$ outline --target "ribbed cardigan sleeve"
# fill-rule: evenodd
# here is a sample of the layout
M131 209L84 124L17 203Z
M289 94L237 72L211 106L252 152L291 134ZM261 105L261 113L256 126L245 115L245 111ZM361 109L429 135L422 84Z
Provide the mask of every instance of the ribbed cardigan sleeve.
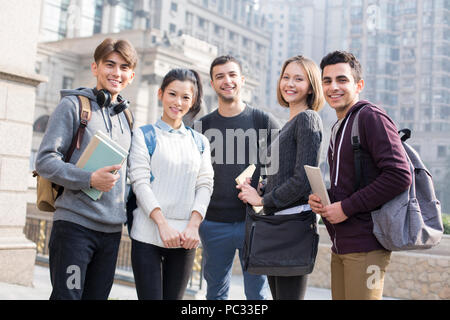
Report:
M196 211L200 213L204 219L209 204L213 189L213 185L214 171L211 163L210 146L208 139L204 136L202 136L203 144L205 147L201 158L201 166L197 177L195 189L195 197L193 206L192 211Z
M322 126L320 117L316 112L308 110L299 114L294 121L296 121L292 134L295 135L296 149L292 150L288 149L281 145L279 147L279 151L284 153L291 152L295 152L295 163L279 163L279 175L283 175L276 180L285 181L269 192L264 195L264 205L269 207L280 208L285 208L294 203L303 197L308 196L311 190L304 167L306 165L317 166L319 161L322 138ZM289 170L288 166L294 166L294 170ZM290 176L289 172L294 172Z
M138 206L148 215L156 208L160 207L160 206L151 188L150 180L151 164L151 158L148 152L143 133L141 129L135 129L133 132L132 144L128 160L129 172L128 172L131 185L136 196Z

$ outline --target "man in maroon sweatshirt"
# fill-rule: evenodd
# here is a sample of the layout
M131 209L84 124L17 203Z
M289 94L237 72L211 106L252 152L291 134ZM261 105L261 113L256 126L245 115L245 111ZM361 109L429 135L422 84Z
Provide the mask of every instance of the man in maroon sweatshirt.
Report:
M310 195L309 203L313 211L321 215L332 241L331 273L332 299L382 299L385 271L390 259L391 252L383 248L372 232L373 226L371 212L407 189L411 183L411 176L405 153L395 125L385 111L364 100L359 100L359 94L364 88L361 66L353 54L342 51L335 51L324 57L321 62L323 91L327 102L336 112L338 120L333 126L328 152L331 186L328 191L331 202L329 206L323 206L316 195ZM359 115L359 131L361 147L371 160L363 163L363 173L369 183L355 191L355 175L354 156L351 143L351 130L356 111L365 106Z

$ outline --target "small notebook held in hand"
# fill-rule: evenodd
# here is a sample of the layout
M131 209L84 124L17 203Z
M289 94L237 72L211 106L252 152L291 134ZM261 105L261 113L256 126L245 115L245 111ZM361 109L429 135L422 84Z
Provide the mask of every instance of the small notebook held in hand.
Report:
M246 180L247 177L251 178L256 168L257 167L253 164L250 164L235 180L237 184L243 184ZM253 208L256 213L260 213L260 212L263 208L263 206L253 206Z
M326 187L325 186L321 171L319 167L315 167L307 165L304 165L305 171L311 187L313 193L317 195L321 200L322 204L325 206L331 204Z
M128 151L126 150L101 131L97 131L95 135L91 139L88 145L77 162L76 167L92 172L104 167L114 165L122 165L128 155ZM101 196L104 193L94 188L82 189L82 191L94 200L98 200ZM112 173L117 173L117 171Z

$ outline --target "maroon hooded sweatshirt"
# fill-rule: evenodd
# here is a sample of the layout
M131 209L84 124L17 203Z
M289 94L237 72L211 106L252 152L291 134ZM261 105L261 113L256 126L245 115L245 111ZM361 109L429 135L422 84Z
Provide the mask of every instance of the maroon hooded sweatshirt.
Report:
M373 223L370 212L376 209L407 189L411 183L411 176L406 156L396 127L385 111L376 107L367 101L361 100L354 105L347 113L336 135L333 153L330 145L328 152L328 161L330 168L331 187L328 191L332 203L340 201L343 210L348 219L338 224L331 224L324 218L324 222L333 243L332 252L340 254L363 252L368 252L374 250L384 249L373 234ZM359 113L359 132L361 148L370 155L371 164L364 164L363 171L369 182L366 186L355 192L355 175L354 156L351 143L351 130L356 111L366 104L366 107Z

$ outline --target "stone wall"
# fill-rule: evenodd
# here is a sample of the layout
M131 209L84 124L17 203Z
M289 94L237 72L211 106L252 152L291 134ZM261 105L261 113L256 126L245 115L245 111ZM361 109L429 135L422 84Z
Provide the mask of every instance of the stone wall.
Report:
M32 138L32 128L34 111L36 86L46 80L35 73L35 57L39 26L39 13L42 1L28 0L2 1L0 13L0 41L3 45L0 54L0 201L0 282L28 285L32 284L36 247L34 243L26 239L23 230L25 223L30 151Z
M427 250L404 251L400 252L393 252L391 256L391 261L387 269L383 296L404 299L450 299L450 236L445 234L440 244L435 248ZM330 266L331 244L326 229L320 225L320 243L314 271L309 277L308 284L315 287L330 288Z

